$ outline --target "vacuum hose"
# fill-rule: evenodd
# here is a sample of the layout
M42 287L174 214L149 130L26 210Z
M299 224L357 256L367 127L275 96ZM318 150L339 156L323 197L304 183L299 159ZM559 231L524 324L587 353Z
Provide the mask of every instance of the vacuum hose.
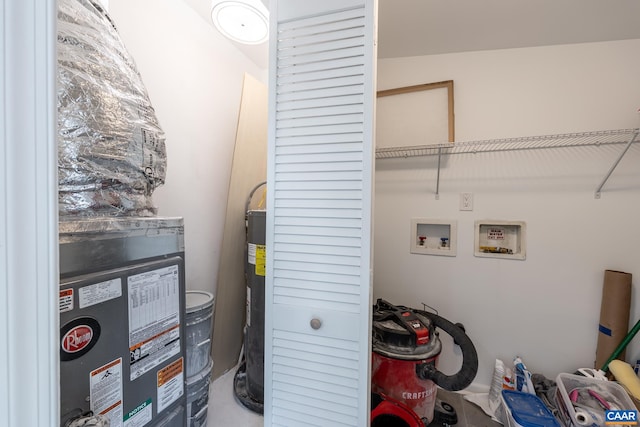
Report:
M428 318L434 323L435 327L440 328L452 337L455 343L459 345L461 349L463 358L462 366L459 372L453 375L447 375L436 369L433 363L425 363L416 365L416 373L421 379L431 380L443 389L450 391L456 391L461 390L469 386L473 381L477 373L478 367L478 358L476 350L471 340L460 326L451 322L444 318L430 312L415 310L415 312Z

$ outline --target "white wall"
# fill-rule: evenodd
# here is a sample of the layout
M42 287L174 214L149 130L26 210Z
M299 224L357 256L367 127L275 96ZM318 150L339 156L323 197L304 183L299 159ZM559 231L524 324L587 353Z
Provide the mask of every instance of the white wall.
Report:
M374 296L413 306L422 301L436 307L444 317L464 323L480 354L479 384L488 384L496 356L508 360L519 353L531 369L553 378L559 372L594 364L603 270L618 269L640 276L635 245L640 239L640 227L635 220L640 203L639 150L634 145L605 187L602 199L595 200L592 193L617 155L618 148L588 148L448 157L442 170L440 200L435 200L435 159L377 160L376 182ZM266 82L266 71L258 68L180 0L110 0L110 12L138 66L166 135L169 160L167 183L153 195L162 215L185 217L188 288L215 291L223 223L243 75L245 71ZM637 127L640 87L637 77L639 40L617 42L379 60L378 89L454 79L457 141L580 131ZM528 223L527 261L478 259L472 255L474 219L521 219ZM408 254L409 224L413 216L458 219L458 257L452 258ZM474 212L458 212L458 198L461 191L474 192ZM440 360L442 370L455 370L457 350L445 350ZM638 338L629 346L629 361L640 357ZM638 294L635 290L630 323L637 321Z
M267 71L259 68L222 36L182 0L110 0L109 11L127 48L136 62L166 137L168 164L166 184L155 191L153 198L161 216L183 216L185 221L186 269L187 288L215 292L233 153L244 72L248 73L265 83Z
M435 200L436 157L376 161L374 296L396 303L420 308L421 301L437 308L441 316L464 324L478 351L480 366L475 385L489 385L495 357L510 363L514 355L521 355L530 370L550 377L594 365L604 269L614 269L633 273L635 285L640 277L638 210L640 206L640 145L634 145L603 189L602 198L596 201L593 193L620 151L622 146L577 148L452 156L445 159L441 170L440 200ZM378 60L378 89L384 89L454 79L455 92L456 141L639 127L640 85L638 78L640 40ZM473 255L474 221L480 219L521 220L527 223L527 257L525 261L478 258ZM458 220L457 258L409 254L409 233L411 217ZM442 370L453 373L460 361L459 352L447 339L440 361ZM474 211L459 211L459 192L474 193ZM640 292L633 290L630 327L640 315ZM640 359L640 337L628 347L628 361Z

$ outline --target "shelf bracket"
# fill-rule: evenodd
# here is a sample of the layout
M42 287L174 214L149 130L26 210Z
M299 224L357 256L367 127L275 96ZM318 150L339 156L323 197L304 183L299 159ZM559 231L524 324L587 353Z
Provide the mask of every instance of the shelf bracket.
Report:
M439 201L439 193L440 175L441 165L442 149L440 146L438 149L438 158L437 177L436 188L435 199Z
M631 146L636 140L640 131L640 129L635 129L631 138L626 145L601 182L597 188L594 195L596 199L600 199L601 195L601 191L603 187L619 163Z

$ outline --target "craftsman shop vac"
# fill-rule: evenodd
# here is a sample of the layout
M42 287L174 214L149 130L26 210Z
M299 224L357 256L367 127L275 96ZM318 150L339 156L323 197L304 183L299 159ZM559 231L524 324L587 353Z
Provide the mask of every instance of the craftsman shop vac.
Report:
M434 313L401 306L396 306L379 298L373 308L372 353L372 393L378 395L377 400L385 398L394 403L392 411L377 415L372 412L372 426L381 425L419 427L427 426L434 420L437 386L449 391L462 390L471 384L477 374L478 362L476 349L461 324L455 324ZM460 370L452 375L447 375L437 369L437 362L442 350L442 345L435 328L441 329L452 337L455 343L461 347L463 360ZM406 414L407 407L422 420L422 425L417 424L412 416ZM396 421L394 425L390 422L378 423L377 416ZM400 413L406 413L401 418ZM449 422L445 424L456 424Z

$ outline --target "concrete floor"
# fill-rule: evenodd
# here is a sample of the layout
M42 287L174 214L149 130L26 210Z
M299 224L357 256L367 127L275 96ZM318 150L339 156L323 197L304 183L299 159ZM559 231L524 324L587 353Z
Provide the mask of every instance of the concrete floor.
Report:
M456 411L458 422L455 426L466 427L502 427L502 424L495 422L488 416L476 405L465 400L462 394L439 389L437 393L438 398L452 406Z
M247 409L235 399L233 388L233 383L236 370L235 368L213 382L210 387L207 420L207 427L263 427L263 417ZM452 406L456 411L458 422L455 426L460 427L500 427L500 424L492 420L477 406L463 399L462 395L458 393L448 392L444 390L438 390L438 398Z
M210 385L207 423L207 427L263 427L263 417L253 412L246 408L236 400L233 389L234 378L236 367L217 379Z

